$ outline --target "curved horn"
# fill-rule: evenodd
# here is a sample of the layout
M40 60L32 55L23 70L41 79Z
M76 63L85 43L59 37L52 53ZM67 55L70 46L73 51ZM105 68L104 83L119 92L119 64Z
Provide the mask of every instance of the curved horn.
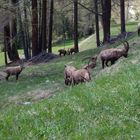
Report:
M124 41L128 47L129 47L129 43L126 41Z
M129 49L129 43L125 40L123 43L124 47L126 50L127 53Z
M128 46L129 44L127 40L123 40L125 41L121 41L124 45L126 43Z
M123 42L124 46L129 48L129 44L126 40Z
M127 45L125 41L122 41L122 42L124 46L125 48L126 46Z

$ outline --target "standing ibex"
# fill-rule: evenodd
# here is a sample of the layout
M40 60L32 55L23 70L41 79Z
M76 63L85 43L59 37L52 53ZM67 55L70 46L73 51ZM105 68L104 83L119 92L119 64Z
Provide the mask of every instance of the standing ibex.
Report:
M65 84L67 85L71 85L72 83L72 77L71 76L73 71L76 71L76 68L74 66L66 65L65 64L64 76Z
M71 77L72 81L72 85L74 85L85 82L89 82L91 79L91 77L89 71L86 69L78 69L80 70L73 71Z
M65 56L67 52L65 49L59 49L58 51L60 56L63 54Z
M11 75L15 75L16 76L16 80L18 80L18 77L19 75L25 67L23 65L23 60L22 60L18 63L21 65L17 66L10 66L5 68L4 72L7 74L6 79L7 81L8 79Z
M74 48L70 48L69 50L70 54L77 53L76 49Z
M124 44L124 48L119 48L121 49L117 48L113 48L104 50L100 52L99 56L102 62L102 68L104 68L104 64L105 62L106 66L108 66L108 62L110 61L112 66L115 62L116 61L121 57L123 57L121 56L127 57L129 49L129 44L126 40L123 44Z

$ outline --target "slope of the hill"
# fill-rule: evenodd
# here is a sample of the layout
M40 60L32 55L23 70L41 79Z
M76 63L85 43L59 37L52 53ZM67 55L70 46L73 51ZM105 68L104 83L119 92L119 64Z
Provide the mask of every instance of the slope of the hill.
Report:
M80 46L79 50L80 48L80 51L84 51L88 49L91 49L96 48L96 34L94 34L90 36L84 40L80 41L79 46ZM126 28L127 32L137 31L136 30L137 28L136 27L138 23L136 22L129 22L128 24L127 22ZM112 25L111 28L111 36L115 37L117 33L118 35L120 32L120 25ZM101 29L99 35L100 33L100 39L101 41L103 37L103 33Z
M27 67L19 77L19 81L15 82L15 77L10 78L9 82L3 81L5 80L0 81L0 139L4 140L11 139L17 140L28 139L59 139L63 140L70 139L82 140L89 139L93 140L96 139L140 139L140 69L140 38L135 36L128 40L130 47L128 58L122 58L119 60L111 67L106 68L102 70L100 61L97 62L97 66L92 73L92 81L88 83L72 87L67 87L64 85L63 76L64 64L71 63L78 68L85 64L81 60L87 56L98 54L100 49L87 50L75 55L63 57L52 61L46 64L41 64L34 66ZM122 43L120 46L113 45L117 47L122 47Z

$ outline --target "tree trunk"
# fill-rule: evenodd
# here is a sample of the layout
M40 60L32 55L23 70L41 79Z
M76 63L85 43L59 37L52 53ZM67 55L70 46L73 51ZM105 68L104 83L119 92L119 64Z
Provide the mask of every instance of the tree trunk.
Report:
M95 11L96 13L95 14L95 18L96 32L96 44L98 48L100 45L99 31L99 24L98 11L98 5L97 0L94 0Z
M49 17L49 29L48 42L48 52L51 53L52 53L52 35L53 23L53 19L54 5L54 0L51 0L50 8Z
M26 50L25 52L26 48L25 50L26 47L24 39L25 41L24 36L23 26L22 19L21 15L22 15L20 8L20 5L18 8L18 18L19 30L19 34L20 32L18 39L19 37L19 45L23 48L26 60L27 59Z
M120 10L121 24L121 33L125 33L126 32L125 23L125 4L124 0L120 0Z
M103 43L107 43L110 42L110 26L111 12L111 0L101 0L102 10L103 15L102 13L102 18L103 32Z
M43 0L42 5L42 51L46 51L47 47L47 42L46 38L47 30L47 0Z
M18 50L17 50L19 46L18 47L17 40L17 18L16 17L12 19L11 24L11 32L12 38L11 36L12 40L12 56L13 54L12 58L13 56L12 60L14 61L19 59L19 57ZM18 0L12 0L12 4L15 6L17 4Z
M19 38L18 36L19 40L19 45L23 48L24 52L25 59L28 60L30 57L29 50L29 46L27 42L27 38L26 29L25 30L26 26L27 23L23 22L21 15L22 15L21 9L19 8L21 8L19 5L18 11L18 15L19 29ZM25 6L24 9L25 11Z
M5 26L4 29L4 42L5 48L7 52L9 60L12 61L12 52L10 40L10 25L9 24ZM6 61L6 63L7 63L7 62Z
M37 4L37 0L32 0L32 56L35 56L39 54L38 43L38 15Z
M79 53L78 40L78 0L74 0L74 47L77 53L78 51Z
M5 65L9 64L8 63L7 58L7 52L8 44L10 44L10 42L8 41L10 41L8 37L8 25L4 27L4 51Z
M39 40L38 42L39 42L38 48L39 46L39 52L43 51L42 50L42 29L43 27L42 26L43 22L42 24L43 17L42 13L43 15L42 11L43 13L43 2L42 1L44 0L39 0L38 3L38 24L39 22L38 26L39 32L38 30L39 38L38 36Z
M27 16L27 12L26 7L27 9L26 5L26 1L24 1L24 28L23 26L24 34L24 38L25 46L26 46L28 50L27 55L27 59L30 59L31 57L31 46L30 48L31 42L29 32L29 27L28 29L29 25L29 21Z
M18 60L19 59L19 55L17 50L18 46L17 41L17 23L16 18L13 18L11 22L11 28L12 42L12 53L13 57L12 55L12 61Z

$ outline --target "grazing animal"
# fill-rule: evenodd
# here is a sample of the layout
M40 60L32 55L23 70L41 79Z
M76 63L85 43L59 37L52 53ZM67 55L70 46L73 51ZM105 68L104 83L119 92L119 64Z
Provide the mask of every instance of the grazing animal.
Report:
M15 75L16 76L16 80L18 80L18 77L19 75L25 67L24 68L23 64L18 65L20 66L10 66L5 68L4 72L7 74L6 79L8 82L8 78L12 75Z
M86 69L81 69L77 70L74 66L67 66L66 64L64 72L64 76L65 84L68 85L75 85L83 82L87 82L91 80L90 74L88 70Z
M69 52L70 50L70 54L76 53L77 52L75 48L70 48Z
M60 56L63 54L65 56L67 52L65 49L59 49L58 51Z
M140 36L140 24L139 22L137 28L138 36Z
M78 83L88 82L92 79L91 78L89 71L85 69L78 69L80 70L73 71L71 76L72 84L73 85L80 84Z
M115 62L116 61L121 57L123 57L121 56L127 57L129 49L129 44L126 40L124 44L123 42L124 46L124 48L119 48L121 49L117 48L113 48L104 50L100 52L99 56L102 62L102 68L104 68L104 64L106 64L107 67L108 65L109 60L110 61L112 66Z
M73 71L76 71L76 68L73 66L65 65L64 74L64 80L66 85L71 85L72 83L72 81L71 76Z
M82 67L85 69L92 69L96 67L97 56L93 57L88 57L84 59L83 60L87 59L88 58L90 58L88 64ZM90 64L90 62L91 62L91 63Z

